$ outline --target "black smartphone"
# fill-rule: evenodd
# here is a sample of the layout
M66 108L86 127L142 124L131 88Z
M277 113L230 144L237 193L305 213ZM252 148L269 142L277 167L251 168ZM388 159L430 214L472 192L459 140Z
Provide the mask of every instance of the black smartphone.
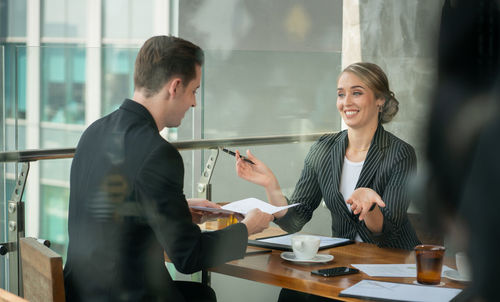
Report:
M359 271L358 269L346 267L333 267L335 268L331 268L316 270L310 272L314 274L327 277L333 276L337 276L351 274L358 273Z

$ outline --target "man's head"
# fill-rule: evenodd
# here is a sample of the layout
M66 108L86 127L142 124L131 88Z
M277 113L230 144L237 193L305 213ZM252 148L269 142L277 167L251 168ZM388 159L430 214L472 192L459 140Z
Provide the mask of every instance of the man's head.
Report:
M135 87L134 100L145 106L150 112L155 120L159 130L165 127L175 127L179 126L187 110L196 105L196 93L201 81L201 66L204 60L204 55L202 49L188 41L179 38L168 36L156 36L147 40L140 50L136 58L134 78Z
M135 90L142 90L145 97L150 97L158 93L169 80L173 77L178 77L182 80L182 84L185 86L196 77L196 66L202 66L204 61L204 54L201 48L188 41L178 38L170 36L156 36L147 40L141 48L138 54L135 62L134 81Z

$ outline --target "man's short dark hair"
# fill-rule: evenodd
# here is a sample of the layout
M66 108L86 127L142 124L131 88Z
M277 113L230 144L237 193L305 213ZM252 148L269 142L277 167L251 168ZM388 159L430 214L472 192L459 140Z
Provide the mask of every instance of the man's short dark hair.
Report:
M134 81L135 89L143 89L147 98L155 94L174 76L180 77L184 86L196 77L196 65L202 66L204 61L204 54L202 49L190 42L180 38L169 36L154 36L146 41L139 51L135 62Z

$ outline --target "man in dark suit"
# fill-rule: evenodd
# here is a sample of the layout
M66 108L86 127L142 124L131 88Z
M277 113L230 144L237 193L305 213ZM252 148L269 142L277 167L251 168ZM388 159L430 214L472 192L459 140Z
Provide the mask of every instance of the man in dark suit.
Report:
M134 77L135 90L133 100L126 99L118 110L100 119L89 126L80 139L72 164L71 173L69 216L69 243L67 261L64 272L67 301L215 301L215 293L208 287L198 283L173 281L164 265L163 251L165 251L178 270L184 273L191 273L232 260L244 257L249 234L257 233L268 226L272 216L253 209L241 222L219 231L202 233L200 229L193 221L198 222L200 216L191 214L188 204L218 207L207 200L186 200L183 191L184 168L182 159L178 151L158 134L165 127L178 127L188 109L196 105L196 92L200 85L203 60L203 52L198 46L176 37L158 36L147 40L137 55Z

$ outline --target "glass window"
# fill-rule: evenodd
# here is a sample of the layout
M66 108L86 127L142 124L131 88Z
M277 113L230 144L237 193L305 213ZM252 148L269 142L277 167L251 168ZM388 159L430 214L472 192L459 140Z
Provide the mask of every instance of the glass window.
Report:
M103 38L122 39L144 39L149 37L153 30L153 0L103 0Z
M26 37L26 26L27 22L26 7L26 0L0 0L0 37Z
M85 120L85 49L78 47L56 46L42 47L42 59L41 116L41 120L51 122L59 123L84 124Z
M205 63L203 71L203 85L201 105L202 115L202 138L215 138L261 136L339 131L342 124L336 106L336 81L341 69L342 23L342 1L321 0L317 1L294 1L280 0L263 2L218 0L203 1L188 0L179 2L179 35L205 48ZM295 186L311 143L250 147L254 154L270 165L277 175L285 194L289 194ZM234 175L234 158L220 154L213 179L213 200L228 201L253 196L266 200L265 193L261 188L240 180ZM192 132L192 126L184 120L179 129L179 139L189 139ZM200 177L194 171L194 183ZM188 167L190 158L185 156Z
M6 179L0 176L2 186L1 187L1 193L3 200L9 200L15 186L15 181L11 179ZM7 257L0 256L0 288L5 288L6 282L6 277ZM2 206L0 206L0 225L2 228L7 225L6 212L5 205L8 203L2 203ZM6 232L1 231L0 234L0 242L7 242ZM4 164L1 164L0 167L2 169L4 168Z
M67 230L68 226L68 215L69 193L69 188L49 185L41 185L40 194L40 238L51 240L51 248L65 258L68 241L68 234Z
M135 59L139 49L116 48L110 47L103 47L103 96L102 111L103 115L107 114L117 109L121 104L125 98L131 98L133 93L134 86L133 81L133 74Z
M42 37L54 37L77 38L84 38L86 34L86 1L78 0L42 0Z

